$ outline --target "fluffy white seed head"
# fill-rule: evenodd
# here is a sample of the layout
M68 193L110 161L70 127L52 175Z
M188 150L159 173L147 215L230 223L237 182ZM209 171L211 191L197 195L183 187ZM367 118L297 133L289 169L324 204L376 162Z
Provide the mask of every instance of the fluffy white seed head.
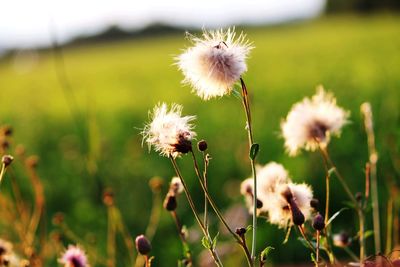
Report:
M184 188L182 183L179 177L174 177L171 179L170 186L170 190L172 190L173 191L175 195L180 194L183 192Z
M194 126L190 122L194 120L196 116L181 116L182 110L182 106L176 104L172 105L170 111L165 103L163 103L156 106L150 114L151 121L146 125L142 133L144 141L148 144L149 148L153 147L158 152L162 155L168 157L170 156L175 158L183 153L188 153L191 149L191 141L197 134L192 130Z
M304 98L301 102L294 104L286 118L281 124L281 128L282 134L285 140L285 146L288 153L292 156L297 155L300 149L304 148L305 150L314 151L317 149L319 144L326 146L330 140L330 135L340 135L342 127L348 122L349 112L336 105L336 100L333 94L325 92L322 86L317 88L317 93L311 98Z
M247 178L249 179L245 179L241 184L240 189L240 193L244 196L246 204L246 205L248 208L250 214L253 214L253 195L254 191L253 180L252 178Z
M188 35L193 45L187 49L180 55L176 59L178 67L183 73L185 77L183 82L189 84L193 87L193 91L200 97L205 100L212 98L229 94L232 90L234 84L247 69L246 60L251 49L253 48L244 34L240 34L237 38L234 28L230 28L226 30L204 31L201 37L197 37Z
M305 184L296 184L291 182L287 184L282 184L277 187L276 190L277 193L270 199L270 204L268 210L268 219L271 224L276 224L281 228L285 228L290 225L292 225L292 215L287 200L282 196L282 192L283 192L289 188L297 205L304 216L306 221L311 218L312 210L310 202L313 197L313 195L311 187Z

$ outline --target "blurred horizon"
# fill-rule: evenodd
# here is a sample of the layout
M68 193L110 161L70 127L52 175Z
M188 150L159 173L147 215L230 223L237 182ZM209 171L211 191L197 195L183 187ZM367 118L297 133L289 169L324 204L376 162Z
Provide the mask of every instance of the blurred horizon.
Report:
M238 0L225 0L214 2L210 0L202 1L186 1L176 0L165 2L158 0L151 0L139 3L131 1L119 0L110 2L102 1L59 1L55 4L48 0L30 2L21 0L4 3L0 11L0 53L5 50L49 47L56 34L57 42L62 44L67 43L77 38L96 35L114 27L129 32L140 31L152 25L163 25L180 28L199 29L203 27L216 28L238 25L263 25L284 23L295 20L301 20L315 18L323 12L326 4L326 0L294 0L275 1L271 0L265 1L260 0L249 2Z

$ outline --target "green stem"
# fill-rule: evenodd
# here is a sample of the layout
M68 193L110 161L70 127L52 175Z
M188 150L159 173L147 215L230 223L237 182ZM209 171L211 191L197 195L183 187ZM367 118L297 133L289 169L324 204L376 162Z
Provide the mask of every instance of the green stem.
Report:
M358 210L359 220L359 233L360 251L360 266L363 266L363 264L365 256L365 249L364 228L364 215L362 210L360 209Z
M255 163L255 156L250 158L251 162L252 174L254 183L253 186L253 201L254 205L253 206L253 229L252 248L251 252L252 262L256 261L256 248L257 226L257 204L256 206L257 200L257 181ZM241 77L240 79L242 91L242 101L246 116L246 123L247 123L246 127L248 134L249 152L254 143L252 128L251 115L250 105L249 101L247 88L243 79Z
M6 171L6 168L4 163L3 162L2 167L0 173L0 186L2 181L2 180Z
M184 191L188 200L190 206L194 214L195 218L203 233L205 237L210 238L204 225L199 216L194 203L189 192L186 184L180 171L175 159L171 156L170 155L170 159L177 175L180 179L184 188ZM218 255L214 248L210 248L209 250L217 266L223 266L221 261L220 260ZM204 188L204 185L201 179L200 180Z
M208 189L205 186L203 181L200 176L200 173L196 158L196 157L193 151L191 151L192 156L193 160L194 166L195 171L201 186L211 206L215 212L218 218L226 228L229 232L236 240L238 243L244 250L246 252L245 248L246 244L242 242L242 240L239 235L234 232L230 227L224 218L221 212L218 208L214 201L209 193ZM252 256L245 253L248 260L249 266L253 266L253 261L251 257Z
M206 194L204 196L204 223L207 231L208 233L208 200ZM203 179L205 187L207 188L207 171L208 163L206 158L206 154L203 152L202 151L203 159L204 168L203 175Z
M183 232L182 231L182 225L179 219L175 210L170 212L173 219L175 223L180 238L185 252L185 256L188 261L192 264L193 262L191 252L185 236Z

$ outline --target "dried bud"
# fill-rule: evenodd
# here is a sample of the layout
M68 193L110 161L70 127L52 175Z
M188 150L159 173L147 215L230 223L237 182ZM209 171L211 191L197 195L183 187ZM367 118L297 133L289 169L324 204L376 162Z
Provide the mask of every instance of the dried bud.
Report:
M333 242L335 246L340 247L346 247L350 245L351 241L350 236L345 232L344 232L337 234L333 235Z
M320 231L324 229L325 228L325 224L324 219L322 215L318 213L314 218L312 224L313 228L318 231Z
M282 195L289 204L290 204L290 201L291 203L293 199L293 195L289 187L288 186L284 189L286 190L283 190L281 194L282 194Z
M261 209L263 206L263 202L261 200L257 199L256 204L257 205L257 209Z
M140 235L136 237L135 242L137 251L142 255L146 255L149 254L152 248L149 240L143 235Z
M0 146L3 151L7 150L9 148L10 144L5 138L0 138Z
M240 236L244 236L247 231L246 228L240 227L242 228L237 228L236 230L236 234L238 234Z
M1 127L0 130L0 134L6 136L11 136L13 131L12 127L8 125L5 125Z
M197 145L199 150L199 151L203 152L207 150L208 146L206 141L204 140L200 140L202 141L199 141Z
M56 213L53 217L52 221L54 225L59 225L63 223L64 221L64 214L60 212Z
M154 193L159 193L162 189L164 183L163 179L157 176L156 176L152 178L151 178L149 182L149 186L153 192Z
M319 208L319 200L315 198L313 198L312 200L311 198L310 205L314 210L318 210Z
M166 210L171 211L172 211L176 210L177 206L177 202L176 197L174 194L168 193L164 201L163 205Z
M292 219L294 224L299 226L303 224L305 222L305 218L303 214L295 202L295 201L292 200L290 204L289 202L290 209L292 213Z
M38 164L39 158L37 156L33 155L34 156L30 156L26 159L25 163L27 167L32 168L36 168Z
M5 167L7 167L11 164L14 159L13 156L9 155L4 155L2 158L2 163L3 163Z
M103 203L107 206L112 206L114 203L114 193L111 188L107 188L103 193Z

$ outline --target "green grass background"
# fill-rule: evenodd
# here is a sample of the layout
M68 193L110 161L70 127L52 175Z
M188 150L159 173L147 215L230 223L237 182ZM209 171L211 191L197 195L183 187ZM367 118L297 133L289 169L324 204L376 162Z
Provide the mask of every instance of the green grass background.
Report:
M210 191L221 208L227 208L235 203L243 203L238 186L241 180L250 176L250 166L247 159L244 117L240 99L231 96L205 102L190 92L190 88L181 84L182 76L174 64L173 57L189 44L183 34L87 46L72 47L64 50L66 71L78 106L71 108L57 80L52 52L39 53L36 62L28 69L20 68L29 63L22 57L17 61L13 58L0 60L0 122L12 125L15 130L13 145L23 143L29 153L40 155L39 171L46 189L48 218L57 211L65 212L68 225L83 237L96 234L98 249L105 254L106 226L106 213L101 200L103 187L112 187L132 237L145 231L150 212L152 196L147 183L152 176L162 176L166 182L174 175L168 159L162 158L141 145L140 130L148 119L148 110L159 102L184 104L184 113L197 115L196 128L198 139L207 139L212 157L209 173ZM255 139L261 146L258 162L263 164L273 160L284 164L295 181L312 183L316 196L324 201L324 178L322 161L317 153L304 153L293 159L285 154L278 127L293 103L313 94L317 85L322 84L336 95L339 105L351 111L350 124L345 127L341 138L332 140L330 147L333 157L354 191L363 191L363 168L367 159L367 147L359 107L364 101L371 101L376 123L377 144L380 156L379 173L379 188L382 193L382 211L385 206L385 192L399 176L398 167L393 162L391 155L399 152L400 61L400 19L397 15L384 14L364 17L348 16L335 16L281 26L249 28L243 29L255 47L248 61L248 71L244 76L251 94ZM295 233L288 244L283 245L284 233L260 219L259 249L270 244L275 247L270 260L279 263L309 260L309 252L297 241ZM172 221L167 213L163 210L160 226L153 241L155 259L154 266L175 266L180 253L180 244ZM202 205L202 195L191 167L191 159L184 157L179 161L198 206ZM356 235L356 228L348 224L349 220L355 222L355 216L348 212L338 219L334 231L345 229ZM346 197L341 187L334 182L332 211L339 210ZM193 218L183 196L179 203L179 213L187 226L193 225ZM226 260L229 266L236 266L240 253L232 253ZM198 241L191 246L197 255L202 249ZM79 129L73 118L79 115ZM120 257L126 254L121 246ZM6 180L1 189L9 187ZM370 245L368 250L371 254L374 249ZM118 266L125 266L121 259ZM223 235L221 240L230 240Z

